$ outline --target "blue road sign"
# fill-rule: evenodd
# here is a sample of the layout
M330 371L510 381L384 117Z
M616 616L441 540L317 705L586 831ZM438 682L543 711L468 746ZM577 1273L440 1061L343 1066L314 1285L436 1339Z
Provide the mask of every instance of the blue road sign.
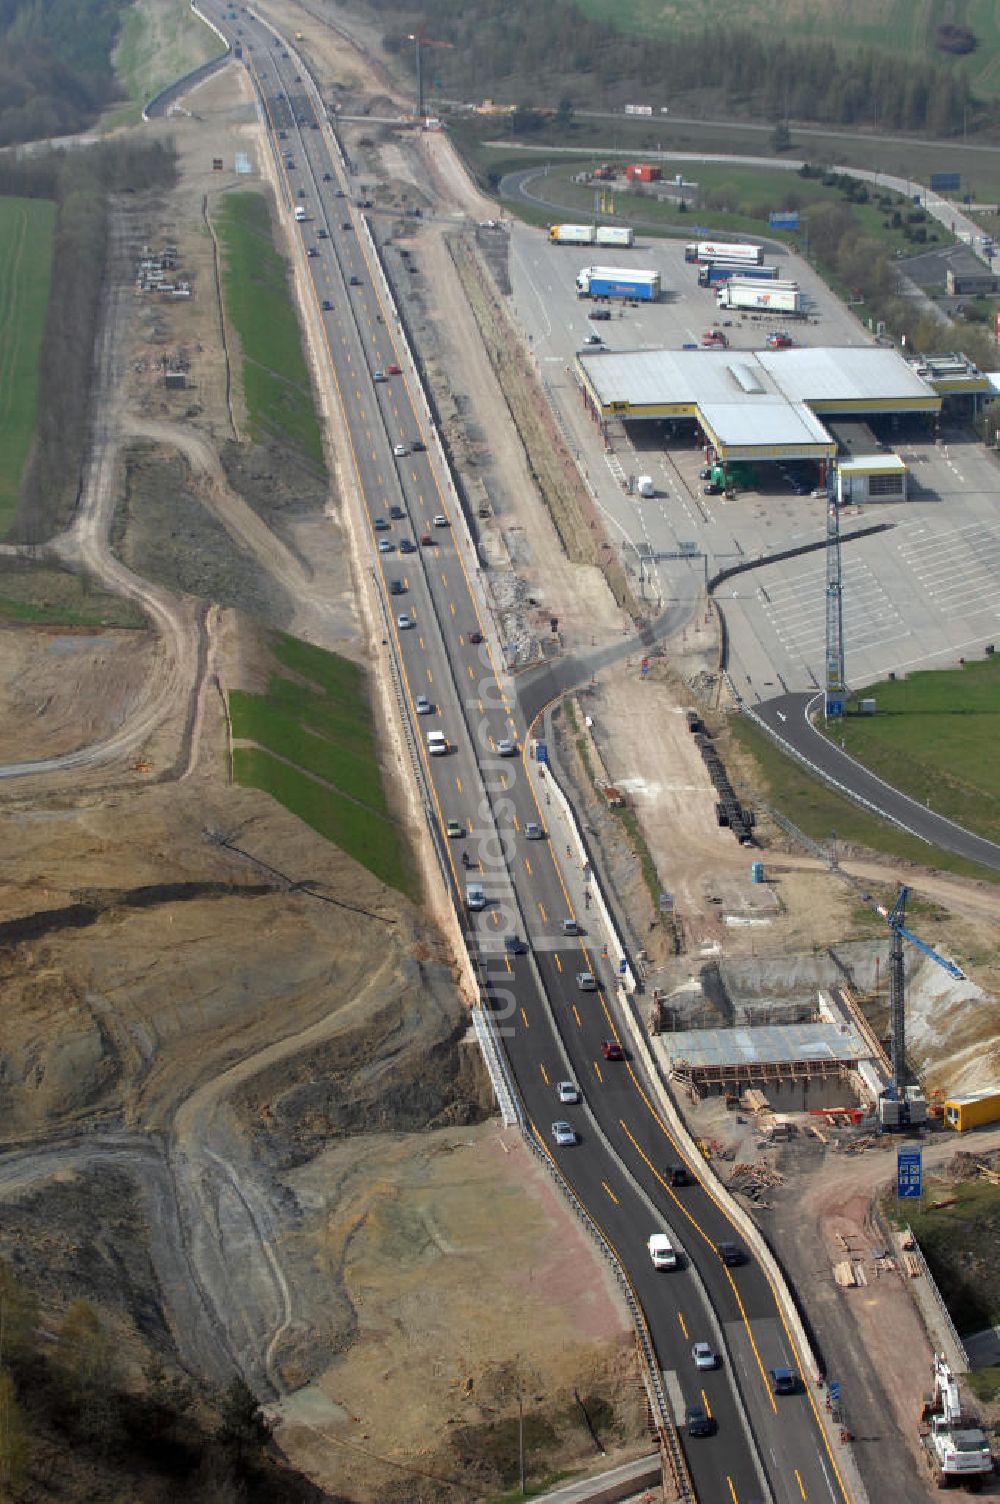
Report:
M922 1149L918 1147L900 1147L897 1151L897 1195L899 1199L918 1199L922 1194Z
M627 971L627 961L625 957L621 957L619 964L620 975L624 976Z
M539 763L548 764L549 760L547 743L539 740L536 744L536 761Z
M840 1399L841 1387L839 1381L830 1381L828 1388L829 1395L831 1402L835 1403Z

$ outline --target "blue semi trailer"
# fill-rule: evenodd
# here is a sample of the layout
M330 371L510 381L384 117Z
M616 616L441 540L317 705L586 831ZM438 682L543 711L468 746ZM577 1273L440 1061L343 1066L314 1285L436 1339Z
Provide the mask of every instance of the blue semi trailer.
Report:
M605 298L615 298L652 302L658 300L661 291L660 274L654 271L640 271L624 268L602 267L593 266L581 270L576 279L578 297Z

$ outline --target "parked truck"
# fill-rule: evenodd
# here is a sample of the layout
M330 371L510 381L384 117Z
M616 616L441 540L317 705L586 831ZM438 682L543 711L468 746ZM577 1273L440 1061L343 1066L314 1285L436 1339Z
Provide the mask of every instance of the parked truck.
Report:
M974 1094L958 1095L948 1098L944 1104L944 1124L960 1132L986 1125L1000 1120L1000 1092L985 1092Z
M575 281L578 297L614 298L653 302L658 300L661 291L660 276L658 272L623 268L593 266L581 269Z
M720 260L745 264L760 265L763 261L763 246L746 243L697 242L685 246L685 261L707 264Z
M773 313L785 316L800 316L802 312L802 296L797 287L785 284L761 284L731 280L717 290L717 305L719 309L738 310L760 313Z
M994 1464L988 1440L980 1428L968 1425L964 1420L958 1385L944 1356L934 1354L934 1394L926 1398L921 1415L920 1436L928 1465L938 1488L946 1488L957 1482L977 1491L983 1480L994 1472Z
M631 227L619 226L554 225L549 227L549 243L569 245L583 245L592 244L624 248L631 247L634 242L634 232Z
M720 285L735 277L765 281L778 279L778 267L763 265L756 266L734 262L719 261L699 267L698 284L703 287Z

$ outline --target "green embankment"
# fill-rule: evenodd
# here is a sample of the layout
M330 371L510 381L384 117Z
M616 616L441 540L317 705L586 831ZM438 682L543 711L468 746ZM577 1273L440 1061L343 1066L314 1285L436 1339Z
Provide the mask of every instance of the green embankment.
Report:
M233 775L236 782L263 789L326 838L360 862L386 884L410 895L416 886L404 839L387 806L376 749L372 717L363 671L352 662L283 634L275 634L271 645L278 662L296 677L274 673L263 696L232 690L229 703L234 741L252 744L234 747Z
M324 468L322 444L308 367L303 353L300 332L284 262L274 246L270 210L265 197L255 193L231 193L224 198L215 223L223 254L223 286L227 315L238 336L242 361L242 381L252 439L261 443L271 438L288 445L319 470Z
M923 1198L924 1204L914 1212L892 1200L883 1204L892 1221L909 1221L960 1335L970 1335L1000 1322L1000 1265L995 1254L1000 1242L1000 1188L983 1179L933 1185ZM940 1191L942 1204L935 1206L935 1195Z
M0 197L0 536L6 536L17 509L22 474L35 432L39 393L39 359L49 299L56 207L47 200Z
M784 756L765 733L744 718L734 718L730 727L735 738L754 759L768 804L791 820L797 828L816 842L827 843L835 831L838 844L861 846L918 864L999 883L1000 874L937 848L870 814L808 773L794 759Z
M116 75L127 91L131 102L113 114L113 125L130 123L139 118L144 107L161 90L225 50L221 40L185 5L177 5L174 0L137 0L123 15L112 61Z
M1000 679L1000 660L996 656L954 670L913 673L903 680L875 684L857 694L876 699L877 713L872 716L849 715L835 730L835 740L864 765L917 800L962 825L994 841L1000 841Z

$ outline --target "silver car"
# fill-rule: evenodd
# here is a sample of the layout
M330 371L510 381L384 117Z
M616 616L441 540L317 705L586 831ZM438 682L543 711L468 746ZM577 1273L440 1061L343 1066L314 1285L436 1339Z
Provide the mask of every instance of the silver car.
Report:
M718 1364L717 1355L708 1343L701 1341L693 1344L691 1351L697 1370L714 1370Z
M575 1082L568 1080L557 1082L557 1096L562 1105L577 1105L580 1101L580 1092Z
M552 1123L552 1135L557 1146L564 1147L577 1145L577 1135L571 1124L563 1120Z

